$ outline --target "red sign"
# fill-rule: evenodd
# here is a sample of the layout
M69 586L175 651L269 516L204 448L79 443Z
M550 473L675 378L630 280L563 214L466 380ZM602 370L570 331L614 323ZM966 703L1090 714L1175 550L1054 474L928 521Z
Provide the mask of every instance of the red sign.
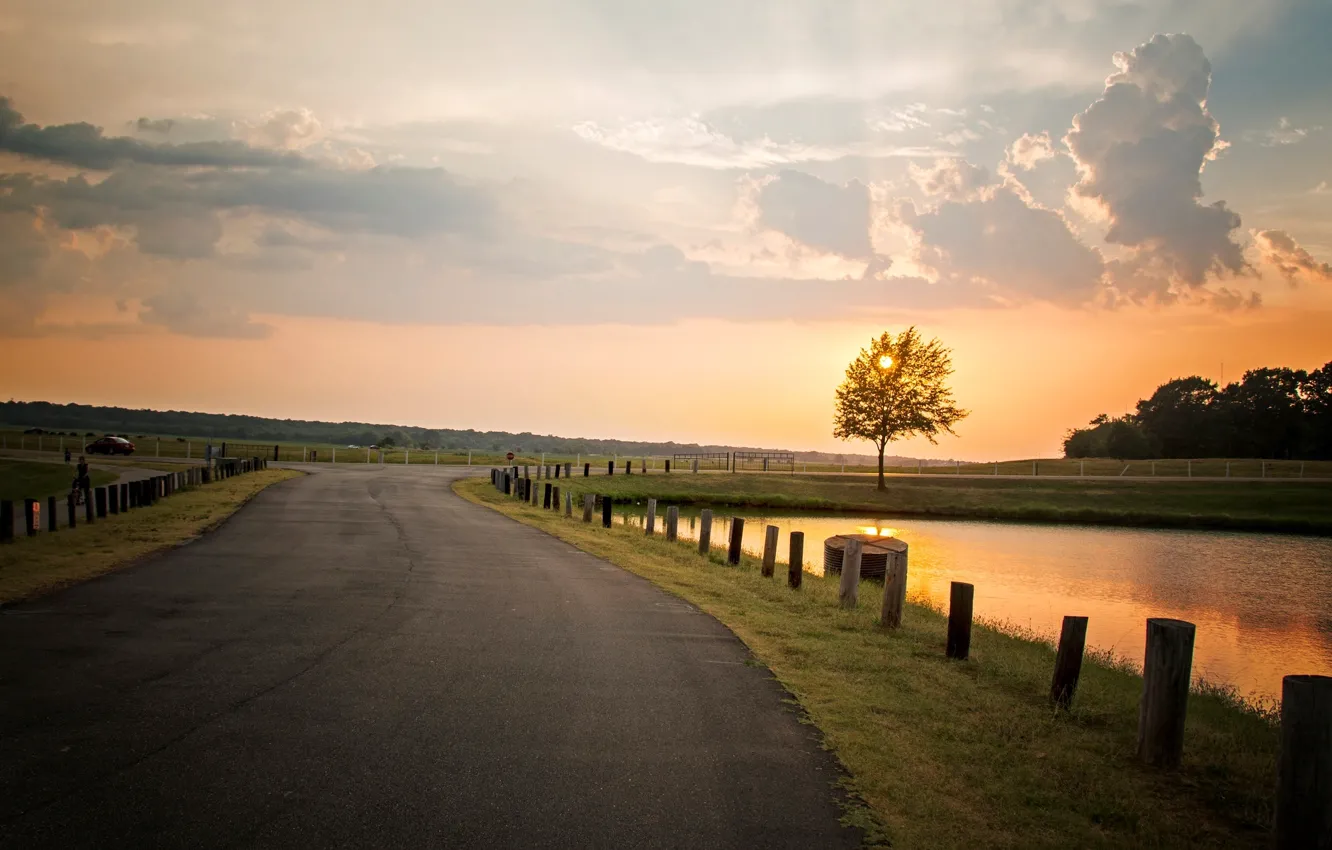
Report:
M512 461L513 460L515 456L513 452L508 452L506 456L508 460Z

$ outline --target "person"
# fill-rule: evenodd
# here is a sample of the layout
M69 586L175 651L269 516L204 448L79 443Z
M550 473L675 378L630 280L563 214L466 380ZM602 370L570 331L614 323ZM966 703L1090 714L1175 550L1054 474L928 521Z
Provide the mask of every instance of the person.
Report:
M71 452L69 448L65 448L64 453L64 461L66 465L69 465L71 461Z
M77 470L76 486L81 491L89 489L91 485L89 470L89 465L84 455L80 455Z

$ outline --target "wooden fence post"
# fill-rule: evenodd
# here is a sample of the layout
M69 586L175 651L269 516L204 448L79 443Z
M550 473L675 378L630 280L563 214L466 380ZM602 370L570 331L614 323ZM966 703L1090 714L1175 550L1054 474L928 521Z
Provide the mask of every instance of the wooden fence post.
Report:
M557 512L560 510L561 504L561 494L559 486L553 486L552 490L551 509Z
M571 518L573 509L572 497L572 493L566 488L564 495L564 514L567 518Z
M37 534L39 524L38 517L37 499L24 498L24 507L25 532L27 536L31 537Z
M737 517L733 517L731 521L729 544L727 559L727 563L731 565L739 565L741 558L743 532L744 526L744 519Z
M678 538L678 523L679 511L678 506L672 505L667 508L665 524L665 534L667 542L675 542Z
M888 554L884 580L884 590L881 605L880 626L884 628L895 629L900 627L905 601L908 571L908 551Z
M613 476L615 463L613 460L607 462L607 476Z
M1309 675L1288 675L1283 678L1281 714L1281 739L1274 818L1274 843L1277 850L1295 850L1299 848L1317 848L1321 850L1332 847L1332 677Z
M582 522L591 524L595 500L594 494L585 494L583 498L583 509Z
M97 487L95 490L95 496L96 514L97 518L106 518L108 506L107 501L107 487Z
M73 495L71 494L66 497L67 516L68 526L71 529L76 527L77 511ZM55 512L55 499L51 496L49 504L51 508L51 515L49 525L51 531L56 531Z
M612 521L612 498L608 495L602 495L602 523L604 528L611 529Z
M14 536L14 524L15 520L14 511L14 503L10 500L0 500L0 542L13 542Z
M647 506L644 525L645 529L645 536L653 536L655 529L656 507L657 502L655 498L649 498L647 502Z
M1080 674L1084 653L1088 618L1084 616L1065 616L1063 617L1050 695L1050 699L1057 708L1068 710L1074 697Z
M53 532L57 530L57 501L55 496L49 496L47 500L47 530ZM73 507L71 503L69 510L71 517L73 517Z
M1147 633L1138 734L1138 757L1147 764L1170 768L1178 766L1182 753L1188 693L1191 679L1191 665L1196 628L1194 624L1179 620L1164 618L1147 619Z
M862 541L854 537L848 537L845 544L839 589L839 604L844 609L855 609L858 599L858 588L862 560L863 546Z
M713 515L711 509L702 509L700 516L699 553L706 556L710 553L711 547L710 540Z
M779 534L778 526L768 525L765 530L765 543L761 571L761 575L766 578L773 577L775 570L776 553Z
M947 628L946 657L957 660L968 660L971 634L974 596L974 586L968 583L951 582L949 616Z
M88 524L93 524L95 517L95 507L91 488L86 487L82 489L85 512L85 519Z
M584 464L584 477L590 477L590 462Z
M799 531L790 533L789 544L788 575L788 584L790 588L797 589L801 587L803 576L803 557L804 533Z

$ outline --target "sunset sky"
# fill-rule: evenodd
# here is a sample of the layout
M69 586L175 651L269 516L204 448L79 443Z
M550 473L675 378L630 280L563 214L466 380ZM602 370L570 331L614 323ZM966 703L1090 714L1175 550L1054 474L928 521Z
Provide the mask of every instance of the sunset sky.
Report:
M1258 365L1314 368L1332 359L1332 9L1325 0L897 2L640 0L330 3L7 0L0 14L0 395L9 398L607 437L869 452L831 438L832 395L846 365L872 335L913 325L953 347L957 401L974 412L953 438L895 444L890 453L980 460L1057 454L1063 433L1102 412L1124 413L1162 381L1189 374L1231 379Z

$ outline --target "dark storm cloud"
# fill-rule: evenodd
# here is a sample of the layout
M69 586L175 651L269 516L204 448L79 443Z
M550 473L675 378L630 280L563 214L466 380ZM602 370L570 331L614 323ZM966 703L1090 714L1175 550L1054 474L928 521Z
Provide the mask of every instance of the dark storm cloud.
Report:
M95 170L109 170L129 163L184 167L299 167L308 162L297 155L255 148L238 141L214 141L179 144L152 144L127 137L107 137L99 127L83 122L69 124L42 126L26 122L7 97L0 97L0 150L30 158ZM143 129L157 130L160 122L150 122Z

